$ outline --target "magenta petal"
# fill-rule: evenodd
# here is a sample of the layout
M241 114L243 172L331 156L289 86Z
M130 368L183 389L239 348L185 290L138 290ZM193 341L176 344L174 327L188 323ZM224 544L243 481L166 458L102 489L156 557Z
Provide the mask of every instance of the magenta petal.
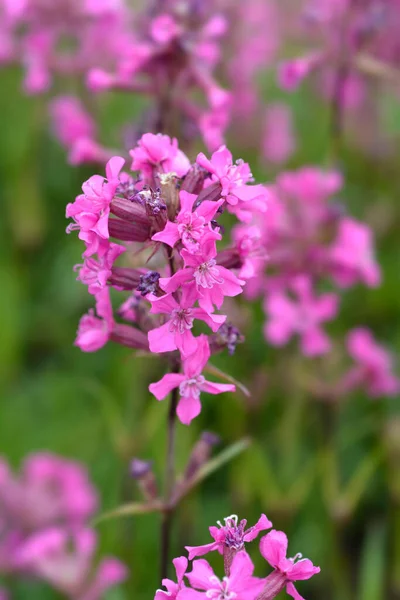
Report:
M189 396L181 396L177 408L177 414L180 421L185 425L189 425L193 419L199 415L201 411L201 403L199 397L196 395L191 395Z
M176 571L177 579L179 585L182 581L187 569L188 565L188 561L186 557L182 556L176 558L172 561Z
M185 359L184 364L184 370L186 378L191 378L195 376L200 374L204 367L207 363L210 356L210 350L208 341L206 335L202 335L196 338L197 346L195 351Z
M175 333L175 339L176 345L184 357L190 355L196 351L197 345L196 339L193 335L190 330L185 330L182 334L178 333Z
M160 278L159 283L160 287L166 292L171 293L175 292L181 286L188 281L193 278L193 268L186 268L178 271L171 277L167 278Z
M170 323L168 322L163 325L148 332L148 336L149 346L150 351L154 353L160 353L172 351L177 349L177 345L175 341L175 334L170 331Z
M192 571L186 575L192 587L202 590L208 590L210 587L210 578L214 577L214 573L211 567L208 562L204 559L194 560L192 567Z
M286 534L281 531L273 530L263 537L260 542L260 551L262 555L273 568L278 568L281 561L285 559L288 545L288 540Z
M325 332L319 328L315 327L307 331L303 334L301 342L301 346L303 354L310 357L317 356L327 353L331 347L331 343L329 338Z
M212 220L217 212L219 208L224 202L223 199L216 202L212 201L203 201L196 209L197 214L202 217L208 222Z
M163 400L171 391L173 389L179 386L181 382L185 380L184 374L176 374L170 373L165 375L161 380L155 383L150 384L149 391L155 396L157 400Z
M211 329L215 333L220 327L226 320L226 315L214 314L209 314L204 310L200 308L194 308L193 311L193 316L197 319L204 321Z
M260 531L268 529L272 527L272 522L267 518L265 514L262 514L260 518L256 524L247 531L243 538L245 542L253 541L258 535Z
M182 190L180 193L180 212L192 212L194 203L197 199L197 195L186 192L188 191Z
M117 179L121 170L125 164L125 160L121 157L115 156L109 160L106 166L106 171L107 179L110 180Z
M178 225L175 223L170 222L172 221L167 221L165 228L161 231L153 235L152 238L153 241L163 242L173 248L177 242L181 238L178 230Z
M235 555L231 565L229 578L230 580L230 586L233 590L240 587L241 583L245 584L247 579L252 575L254 570L254 566L247 552L242 550Z
M149 296L145 297L151 302L152 306L150 312L152 314L169 314L175 309L179 307L177 302L171 294L166 294L160 297L153 296Z
M305 600L297 591L294 585L290 582L286 585L286 590L289 595L291 595L294 599L295 600Z
M201 556L218 549L219 544L215 542L212 543L195 547L185 546L186 550L188 551L189 559L190 560L198 556Z
M293 564L293 567L287 573L288 578L293 581L300 580L306 580L310 578L315 574L320 573L320 568L313 565L312 561L308 559L302 559Z
M226 392L236 392L236 387L232 384L222 384L206 381L201 385L201 390L207 393L215 395Z

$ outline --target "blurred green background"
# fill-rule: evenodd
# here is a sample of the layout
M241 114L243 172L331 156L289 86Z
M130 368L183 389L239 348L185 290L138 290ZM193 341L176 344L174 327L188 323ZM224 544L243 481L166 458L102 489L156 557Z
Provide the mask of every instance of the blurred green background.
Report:
M0 231L0 387L0 451L16 469L26 454L45 449L85 463L100 494L103 512L140 496L129 476L129 460L134 456L154 460L157 473L162 474L167 403L157 403L147 391L147 386L164 372L159 360L134 356L130 351L111 344L96 354L83 354L73 344L78 320L92 303L85 287L76 281L71 267L80 261L82 246L75 235L65 236L65 206L79 193L81 184L94 170L67 166L65 154L48 132L45 99L23 97L19 72L4 69L0 75ZM208 526L234 512L252 524L262 512L289 534L290 556L300 551L322 567L321 574L298 588L308 600L367 600L394 599L400 596L400 428L399 399L372 401L362 395L352 397L341 407L326 406L300 389L292 373L309 375L324 374L322 361L301 359L295 345L280 351L267 346L262 335L263 314L258 302L252 308L242 299L241 308L247 325L246 340L233 358L222 355L214 362L245 383L254 392L250 400L239 394L204 399L202 414L189 428L178 424L178 467L183 469L190 449L203 430L216 431L222 438L220 450L247 434L254 440L250 448L221 470L211 476L183 502L175 523L174 557L184 553L183 546L209 542ZM341 198L351 214L366 220L376 231L378 255L385 279L378 291L357 287L344 294L340 317L328 329L341 345L348 328L367 324L392 351L399 351L400 187L397 142L400 132L400 110L393 101L383 114L392 135L392 152L384 157L371 156L348 139L341 157L347 182ZM150 515L103 522L97 526L101 553L114 553L127 563L132 572L127 584L109 595L111 599L152 598L158 585L158 516ZM299 149L290 166L327 163L329 110L305 88L288 99L294 110ZM111 98L100 108L106 133L128 118L132 119L132 99ZM232 138L233 153L250 161L257 180L270 180L275 174L268 165L261 164L255 149L243 153ZM56 594L41 585L17 584L13 598L54 599ZM250 549L260 575L267 572L254 544ZM284 97L274 91L271 100Z

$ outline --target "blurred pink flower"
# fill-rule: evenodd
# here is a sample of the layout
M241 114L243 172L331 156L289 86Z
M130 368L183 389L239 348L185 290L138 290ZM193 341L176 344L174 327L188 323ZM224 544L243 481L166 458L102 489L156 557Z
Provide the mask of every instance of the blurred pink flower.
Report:
M301 349L304 355L309 357L321 355L329 351L331 343L328 337L321 327L321 323L333 319L337 312L338 297L331 293L323 294L318 297L314 295L310 279L305 276L298 276L291 283L290 287L296 296L296 300L291 299L286 293L279 291L273 291L265 298L265 307L266 313L269 318L264 329L267 340L274 345L279 346L285 345L294 334L299 334L301 341Z
M376 342L370 330L366 328L357 328L350 331L347 337L347 348L350 355L354 360L356 364L344 378L344 385L349 388L361 386L365 386L366 390L372 397L389 396L394 396L400 392L400 379L393 374L393 358L387 350Z

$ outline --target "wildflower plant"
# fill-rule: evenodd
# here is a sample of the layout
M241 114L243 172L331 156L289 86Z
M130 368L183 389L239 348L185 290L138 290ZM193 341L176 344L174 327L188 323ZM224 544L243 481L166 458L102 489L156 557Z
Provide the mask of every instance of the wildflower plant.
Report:
M0 45L2 60L24 65L24 88L29 94L47 92L59 81L74 78L87 87L82 99L69 93L52 97L49 108L53 131L67 151L70 164L90 163L97 172L82 184L82 192L66 206L67 233L76 232L82 244L82 257L74 268L78 282L86 286L93 305L80 320L74 345L86 353L99 351L110 342L158 359L164 371L161 378L147 385L151 402L169 400L166 427L165 474L161 493L152 463L132 456L131 471L144 499L134 505L134 513L155 512L160 514L160 586L154 600L272 600L284 591L296 600L303 600L296 587L321 571L299 553L289 558L287 534L274 529L264 513L252 527L233 514L209 529L212 542L186 548L188 555L173 559L177 581L169 579L172 520L185 496L212 470L226 462L226 455L211 457L218 437L206 431L192 448L182 477L175 477L175 445L178 422L188 427L215 395L247 390L230 371L224 373L212 363L218 353L234 354L237 344L245 342L238 306L259 301L265 314L264 339L272 347L283 348L295 337L302 356L309 360L328 356L334 347L328 328L338 314L342 292L353 285L379 286L381 278L371 227L348 214L338 197L343 187L343 174L334 166L324 169L312 165L280 172L268 183L255 181L249 163L234 156L225 144L225 133L232 115L246 117L262 112L262 155L278 165L295 150L290 111L280 103L259 107L254 77L261 69L260 50L268 63L275 55L279 40L266 46L263 24L277 16L273 2L267 9L256 0L251 0L252 12L211 1L153 1L138 14L121 0L83 1L63 0L59 8L46 0L3 0ZM96 495L82 470L55 457L37 455L25 462L20 476L14 476L6 463L0 463L0 570L8 575L41 578L71 600L97 600L128 575L125 566L114 558L95 559L97 539L89 521L97 505ZM282 64L278 76L281 87L291 92L312 72L328 70L340 60L337 33L330 25L344 21L343 39L350 49L351 62L339 83L348 85L354 70L360 68L360 50L368 40L378 55L393 48L379 37L380 14L372 0L367 11L349 9L350 2L307 2L308 23L332 35L324 36L325 50L315 51ZM305 387L321 399L340 400L361 387L372 397L391 396L400 390L390 354L376 343L371 332L363 326L350 329L345 344L353 365L334 365L333 381L307 380ZM131 136L126 133L118 151L102 143L99 125L87 99L110 91L144 95L151 105ZM249 550L259 536L259 553L273 571L263 568L257 576ZM222 62L232 89L224 90L214 75ZM234 58L224 64L223 39L238 49ZM204 557L215 550L222 558L216 573ZM249 444L243 441L224 451L233 456ZM116 507L112 514L129 513L130 506ZM232 14L241 15L243 19L230 29ZM333 89L335 109L344 98ZM252 41L247 33L258 22ZM71 42L66 50L60 42L66 38ZM371 16L367 24L360 17Z

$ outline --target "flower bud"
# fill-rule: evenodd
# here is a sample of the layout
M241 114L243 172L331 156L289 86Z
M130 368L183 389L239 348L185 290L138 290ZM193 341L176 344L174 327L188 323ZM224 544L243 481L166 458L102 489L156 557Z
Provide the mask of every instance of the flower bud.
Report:
M119 198L114 198L110 206L110 212L119 218L129 222L138 223L142 224L144 226L149 226L150 222L145 209L142 205L136 202L127 199Z
M224 322L216 333L211 336L210 343L211 352L214 353L221 351L227 347L229 355L233 355L236 349L237 344L243 343L244 337L236 327L230 323Z
M117 288L125 290L132 290L136 289L139 284L140 279L143 275L143 270L120 267L112 267L111 274L108 280L109 284Z
M119 219L112 219L110 218L108 222L109 235L115 238L123 241L142 242L147 241L150 237L150 227L139 223L132 223Z
M145 499L151 501L158 498L158 491L156 479L152 469L152 461L145 461L135 458L131 462L130 470L132 477L136 480Z
M145 351L149 351L149 347L147 335L138 329L124 324L115 324L114 328L111 334L110 339L115 342L131 348L137 349Z
M145 296L150 293L155 295L159 295L163 293L159 286L160 273L154 271L150 271L147 273L141 275L137 286L137 290L141 293L142 296Z
M206 170L195 162L184 177L180 189L188 192L194 194L198 195L202 191L204 182L206 175Z
M220 442L220 438L216 434L209 432L203 432L200 438L193 448L192 452L190 456L185 470L184 477L185 481L193 477L198 470L208 461L211 455L212 448Z
M256 599L257 600L272 600L277 597L284 588L287 582L284 574L276 570L275 569L265 580L265 586L262 591Z
M162 197L167 207L167 211L168 217L173 222L179 209L179 197L178 178L177 174L172 172L173 173L165 173L159 174L160 186Z
M218 254L216 258L217 264L224 267L228 269L237 269L241 268L242 264L243 264L238 251L237 248L226 248L228 249L221 250Z
M210 201L218 201L221 197L222 187L219 182L215 182L210 185L200 192L200 193L194 207L195 209L199 205L205 200Z

